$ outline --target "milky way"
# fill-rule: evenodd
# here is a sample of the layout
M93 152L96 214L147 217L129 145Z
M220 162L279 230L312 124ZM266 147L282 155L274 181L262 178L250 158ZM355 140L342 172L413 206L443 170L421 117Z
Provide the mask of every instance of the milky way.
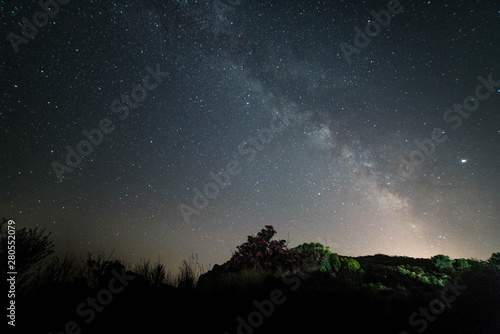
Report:
M85 5L69 2L25 43L4 39L2 70L1 152L3 156L0 213L21 226L42 226L53 232L58 251L83 254L90 250L111 253L129 263L158 257L173 270L194 251L205 265L224 262L247 235L256 233L265 225L272 225L291 247L303 242L321 242L342 255L389 254L426 257L441 253L456 257L487 258L500 248L500 225L498 204L500 119L498 115L500 83L499 65L500 7L495 1L443 2L289 2L264 4L253 1L152 1L94 2ZM6 5L2 14L5 36L12 32L22 37L22 19L40 10L37 4L25 2L21 5ZM72 161L82 160L70 167L66 159L70 150L76 152ZM93 128L103 136L87 137ZM87 140L92 152L78 143Z

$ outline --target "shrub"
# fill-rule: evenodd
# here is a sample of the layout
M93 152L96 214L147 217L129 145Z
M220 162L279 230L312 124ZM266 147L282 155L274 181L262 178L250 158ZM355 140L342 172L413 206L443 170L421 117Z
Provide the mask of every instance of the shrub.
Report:
M150 282L153 286L157 287L167 282L169 284L173 285L172 282L169 282L166 277L166 273L164 265L160 263L160 259L158 258L157 263L151 264L149 260L145 260L136 267L134 271L143 277Z
M441 254L431 257L431 260L435 267L440 271L445 272L453 270L453 262L455 262L449 258L451 257L444 255Z
M85 277L89 286L94 288L99 286L106 285L112 275L113 269L119 272L125 267L120 260L111 260L112 253L106 261L103 252L96 253L88 252L86 260L83 263L83 268L82 270Z
M361 267L358 261L354 259L350 258L340 258L340 262L341 266L339 272L339 278L346 282L351 282L355 283L359 282L364 272Z
M45 265L38 268L37 273L34 277L37 281L42 283L46 285L52 283L59 283L72 282L77 278L81 277L81 269L76 258L73 255L67 254L63 257L57 256L52 257Z
M45 285L46 286L53 284L66 283L72 283L81 277L81 268L76 258L73 255L67 254L63 257L59 256L53 256L38 264L30 271L29 275L21 275L16 284L19 288L20 293L26 295Z
M177 277L177 286L180 288L191 289L195 288L198 280L199 276L203 273L204 269L199 263L197 254L192 254L190 258L182 261L182 266L178 269L181 269Z
M322 258L319 264L319 270L322 272L328 273L332 273L332 269L329 261L329 257L327 256L326 256Z
M462 259L457 259L453 264L454 269L457 270L464 270L469 268L472 266L466 261L468 260Z
M341 264L338 254L334 253L333 253L329 255L329 261L332 272L334 275L340 270Z
M324 258L328 256L331 252L328 246L325 247L325 246L319 243L304 243L292 249L301 252L308 252L310 256L311 256L315 257L318 261L319 262Z
M16 252L16 269L19 274L27 273L43 260L54 252L54 246L53 242L50 238L51 232L46 233L46 229L37 227L33 229L21 228L19 230L17 224L15 238L16 242L15 246ZM2 259L1 264L2 272L6 272L7 261L2 261L7 258L7 238L8 234L3 230L7 228L8 220L4 218L0 223L0 231L2 232L0 238L0 255Z
M325 272L333 276L336 276L339 271L341 267L341 262L337 253L331 253L326 256L324 256L319 265L319 268L321 272Z
M296 250L288 250L285 240L271 240L276 233L272 226L267 225L255 236L248 236L246 242L239 246L237 246L237 250L225 265L225 268L229 270L239 270L247 268L251 268L260 267L274 271L283 267L291 267L302 260L307 254L303 254Z
M500 252L498 253L493 253L489 260L488 261L489 264L496 268L500 269Z
M319 243L304 243L292 249L298 251L307 256L314 258L317 262L319 270L323 272L327 273L335 277L341 267L341 263L338 254L334 253L330 251L328 246L325 246Z
M444 286L443 278L434 276L430 273L426 273L423 268L416 266L405 265L401 265L396 267L399 273L403 275L411 277L411 278L427 284L435 285Z
M164 265L158 262L152 265L154 266L151 269L150 275L148 278L153 285L157 287L161 285L165 282L166 278L166 274Z

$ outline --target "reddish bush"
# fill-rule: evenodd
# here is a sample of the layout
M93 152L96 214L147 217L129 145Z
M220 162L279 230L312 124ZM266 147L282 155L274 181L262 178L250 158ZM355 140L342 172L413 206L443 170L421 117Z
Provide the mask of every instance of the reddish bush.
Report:
M247 241L241 245L237 246L237 250L226 264L226 269L231 270L238 270L246 268L260 267L273 270L282 267L290 267L294 264L304 259L308 254L304 252L301 253L297 251L288 249L285 240L271 240L276 233L274 229L271 225L267 225L255 236L248 236Z

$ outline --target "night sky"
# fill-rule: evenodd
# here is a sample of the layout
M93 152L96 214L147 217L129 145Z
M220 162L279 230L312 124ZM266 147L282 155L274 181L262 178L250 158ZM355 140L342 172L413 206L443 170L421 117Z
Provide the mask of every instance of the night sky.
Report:
M57 252L72 252L80 256L90 251L103 251L130 264L159 257L173 271L194 252L202 264L224 263L247 236L270 224L278 231L277 238L290 240L290 248L304 242L321 242L339 254L354 256L380 253L427 258L436 254L483 259L500 250L500 146L500 3L496 1L248 1L99 1L61 1L58 9L37 18L39 26L33 26L33 14L43 9L34 1L2 1L1 109L0 114L1 152L0 216L16 221L18 228L40 226L52 231Z

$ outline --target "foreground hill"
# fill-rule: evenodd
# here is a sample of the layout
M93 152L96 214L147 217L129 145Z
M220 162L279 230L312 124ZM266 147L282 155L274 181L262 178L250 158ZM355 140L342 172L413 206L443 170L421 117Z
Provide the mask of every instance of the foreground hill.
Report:
M124 274L128 283L119 293L106 293L111 289L108 281L90 289L84 282L61 283L43 287L32 294L19 299L18 324L25 331L37 332L96 333L120 332L124 333L156 331L160 328L169 331L181 328L183 332L226 333L260 333L283 332L298 333L325 330L344 333L363 333L377 331L388 333L464 333L498 333L500 328L500 271L486 263L454 273L423 272L408 264L395 266L380 264L370 262L360 280L345 280L313 268L279 275L259 269L222 273L226 285L211 289L199 287L195 289L177 288L166 285L155 286L139 275L129 272ZM215 272L211 271L200 278L200 283ZM116 279L113 288L119 290L119 284ZM363 263L367 258L354 258Z
M275 230L268 225L258 235L248 237L247 242L239 246L231 259L200 276L196 285L192 267L185 266L175 286L164 283L160 267L137 271L126 270L120 261L87 261L84 275L75 275L72 279L47 281L18 297L16 327L22 332L53 333L136 333L182 331L188 333L313 333L321 331L348 333L369 333L377 331L388 333L500 333L500 283L499 254L494 254L489 261L454 259L441 255L426 259L380 255L348 257L335 254L321 244L304 244L289 250L284 240L272 240Z

